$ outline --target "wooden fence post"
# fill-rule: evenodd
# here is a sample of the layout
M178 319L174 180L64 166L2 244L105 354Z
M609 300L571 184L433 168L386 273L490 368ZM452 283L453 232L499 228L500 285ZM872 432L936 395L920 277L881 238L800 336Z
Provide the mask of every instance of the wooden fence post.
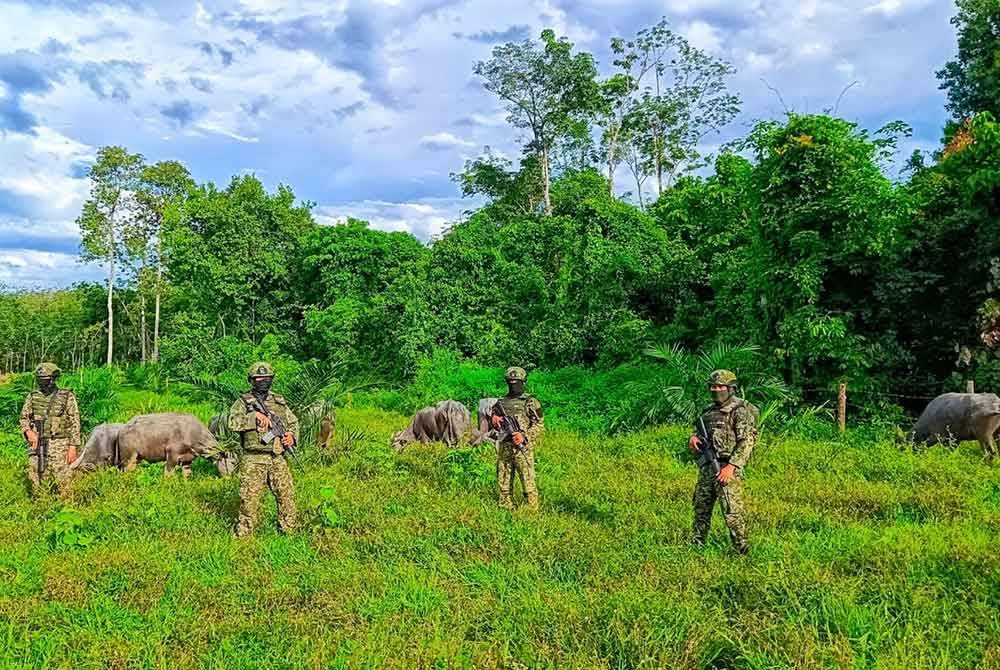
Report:
M966 380L966 392L970 394L975 394L975 384L974 380Z
M840 434L846 431L846 418L847 404L846 383L840 383L838 390L838 427Z

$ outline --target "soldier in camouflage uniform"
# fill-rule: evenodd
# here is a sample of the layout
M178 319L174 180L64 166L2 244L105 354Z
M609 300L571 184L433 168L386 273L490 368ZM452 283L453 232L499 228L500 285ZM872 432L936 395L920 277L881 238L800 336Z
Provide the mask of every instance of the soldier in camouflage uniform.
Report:
M258 521L260 510L260 498L265 488L269 488L276 498L279 529L287 534L296 528L296 510L292 477L284 455L288 448L294 447L298 440L298 419L288 406L284 398L270 391L274 373L270 364L259 362L251 366L248 375L251 391L241 395L231 408L229 414L229 428L240 436L241 452L239 466L239 487L241 503L235 534L242 537L252 533ZM286 433L282 438L276 438L269 443L261 441L272 428L270 418L255 407L255 402L266 408L283 423Z
M505 378L508 385L508 394L497 401L492 408L490 421L493 428L499 431L497 446L497 478L500 507L510 510L514 508L513 494L515 474L520 478L527 505L531 510L538 510L539 500L535 477L534 448L544 429L542 409L537 399L523 392L526 373L521 367L511 367L506 372ZM517 430L503 418L512 418Z
M27 396L20 415L20 424L23 436L29 445L28 476L34 496L39 494L44 481L54 481L60 492L65 492L71 476L70 464L76 459L81 440L80 415L76 398L72 390L56 387L60 370L54 363L41 363L34 373L40 390L33 391ZM46 452L40 463L39 446L44 444Z
M700 423L715 446L721 471L716 475L711 465L703 464L699 465L699 476L693 496L694 515L693 544L703 546L709 532L713 508L718 498L735 549L741 554L749 551L743 499L743 471L751 455L756 439L757 409L735 395L736 376L728 370L717 370L711 374L708 384L714 403L704 410L696 424L696 433L689 439L689 448L698 455L704 445L698 434Z

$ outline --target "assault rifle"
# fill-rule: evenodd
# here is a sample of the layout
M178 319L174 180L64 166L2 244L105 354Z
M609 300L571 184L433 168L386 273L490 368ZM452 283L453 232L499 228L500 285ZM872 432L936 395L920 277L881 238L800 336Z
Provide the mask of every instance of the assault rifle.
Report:
M37 457L37 473L40 482L42 480L47 463L47 459L49 447L49 439L45 433L45 419L31 420L32 428L37 435L37 439L35 452Z
M703 418L699 415L697 436L700 438L701 445L697 460L699 466L709 466L715 476L721 472L721 466L718 457L714 442L708 433L704 423Z
M500 430L502 431L497 435L497 439L501 442L511 441L513 434L520 433L524 436L524 442L518 448L523 449L529 444L527 434L520 425L518 419L507 414L502 403L499 399L498 402L494 405L494 409L502 419Z
M268 432L261 436L260 439L262 444L271 445L275 439L280 439L284 437L287 432L282 420L268 409L266 405L259 400L256 396L251 396L251 409L264 415L269 419L270 425ZM300 464L299 458L294 445L289 447L284 447L292 456L296 462Z

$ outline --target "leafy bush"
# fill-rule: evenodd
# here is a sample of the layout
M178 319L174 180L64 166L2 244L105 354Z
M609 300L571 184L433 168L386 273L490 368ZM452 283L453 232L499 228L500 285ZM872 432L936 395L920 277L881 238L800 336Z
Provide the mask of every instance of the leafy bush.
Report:
M57 512L55 516L48 525L48 536L50 544L54 549L69 549L84 548L90 545L95 539L94 534L88 530L85 520L79 512L71 508L63 508Z
M530 372L525 390L540 399L548 426L569 428L585 433L622 432L669 421L689 423L697 412L709 402L704 383L712 369L730 367L741 376L743 394L770 417L794 400L790 391L776 378L769 374L755 347L719 345L704 352L689 353L678 347L659 347L650 358L659 362L637 362L602 370L572 366L549 371L535 370ZM453 352L439 350L421 364L412 384L401 392L381 391L360 394L355 400L389 410L410 413L445 399L455 399L474 411L480 398L500 395L505 392L504 369L485 367L462 359Z
M64 385L74 390L80 409L82 429L85 433L97 425L112 421L122 408L118 395L124 375L119 368L101 368L84 368L64 377Z

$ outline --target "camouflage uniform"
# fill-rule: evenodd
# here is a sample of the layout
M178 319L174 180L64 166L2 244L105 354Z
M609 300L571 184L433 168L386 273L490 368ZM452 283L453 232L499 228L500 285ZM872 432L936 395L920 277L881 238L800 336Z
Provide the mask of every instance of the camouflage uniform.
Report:
M39 476L39 456L36 450L29 450L27 473L33 495L38 495L45 481L53 481L61 492L65 491L72 474L70 467L72 454L78 450L81 444L80 414L76 397L71 389L58 389L47 395L39 390L33 391L27 396L20 415L20 425L23 436L30 430L38 430L40 440L48 438L47 455L43 464L42 477ZM35 374L58 378L59 369L52 364L41 364Z
M693 497L694 516L693 531L693 542L697 545L703 545L709 532L713 508L718 498L734 548L744 554L748 549L748 539L743 498L743 471L750 457L756 441L756 408L735 395L731 395L722 405L714 404L705 409L700 416L706 430L715 445L720 465L732 464L736 471L727 485L722 485L717 479L712 467L707 464L700 465L698 478ZM696 421L696 431L701 429Z
M520 478L526 502L529 508L537 510L539 506L539 499L535 476L534 449L544 429L541 405L535 397L523 393L516 397L505 397L498 400L491 411L491 416L499 416L501 407L504 414L516 420L524 432L527 439L522 445L518 446L509 438L497 442L497 481L500 507L509 510L514 509L514 483L515 475ZM526 374L522 368L512 368L507 371L507 381L514 380L524 381Z
M286 533L296 529L296 509L292 476L284 455L285 449L277 437L271 444L262 444L261 437L267 432L259 430L252 404L254 395L247 393L241 395L229 410L229 429L240 435L241 451L239 466L239 493L241 501L239 515L235 531L237 536L244 536L252 533L258 521L260 512L260 498L265 488L269 488L276 498L279 528ZM264 403L271 413L281 419L287 432L293 436L294 441L298 444L299 432L298 420L282 396L269 392ZM261 364L255 364L259 370Z

